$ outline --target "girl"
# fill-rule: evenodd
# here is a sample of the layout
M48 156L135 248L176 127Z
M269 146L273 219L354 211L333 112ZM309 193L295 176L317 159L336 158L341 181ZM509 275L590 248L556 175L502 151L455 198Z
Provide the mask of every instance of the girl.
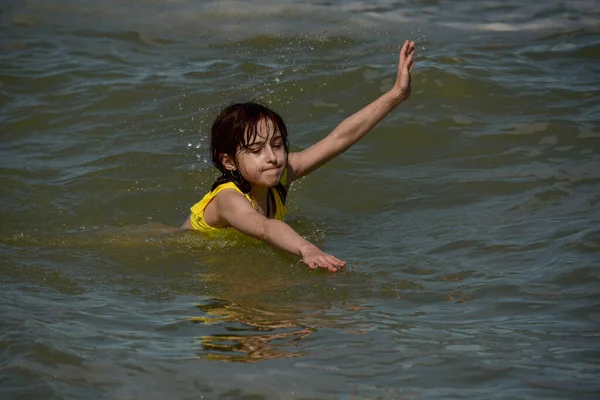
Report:
M254 103L234 104L223 110L214 121L211 132L211 153L213 164L223 173L213 185L211 191L198 203L191 207L191 213L183 225L182 229L195 229L204 232L215 232L221 229L234 228L244 234L301 257L303 262L312 269L323 268L334 272L345 266L345 262L323 251L302 237L283 221L286 211L285 202L287 191L291 183L317 169L349 148L364 136L399 104L409 98L411 91L410 83L413 66L414 42L405 41L400 53L396 82L392 89L361 110L347 118L322 140L300 152L289 153L286 125L278 114L264 106Z

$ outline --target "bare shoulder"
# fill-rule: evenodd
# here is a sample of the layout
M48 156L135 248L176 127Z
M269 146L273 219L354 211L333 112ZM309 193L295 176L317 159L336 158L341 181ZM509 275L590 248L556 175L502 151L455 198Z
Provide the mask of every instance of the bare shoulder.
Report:
M247 199L243 194L236 190L232 188L228 188L221 191L216 195L211 203L215 203L221 205L227 206L229 203L233 203L236 206L238 202L245 203L249 203Z
M264 229L264 225L268 218L258 212L249 200L242 193L233 190L224 190L216 196L213 202L215 206L214 212L219 219L219 227L227 226L232 227L244 234L257 238L260 238ZM205 222L209 223L206 217Z
M207 224L214 227L224 227L229 225L229 219L231 214L241 210L247 210L247 208L254 210L246 197L234 189L227 188L216 194L214 198L210 201L204 210L204 219Z

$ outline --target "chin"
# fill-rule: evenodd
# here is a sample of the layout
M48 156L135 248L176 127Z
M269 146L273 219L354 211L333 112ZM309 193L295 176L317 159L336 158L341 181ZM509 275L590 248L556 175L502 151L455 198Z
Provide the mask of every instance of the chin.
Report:
M281 178L278 175L277 178L273 177L274 178L267 178L263 177L262 179L258 179L254 181L253 180L253 184L263 187L267 188L271 188L277 186Z
M280 178L278 179L271 182L271 180L267 186L269 187L273 187L277 186L278 182L279 184L280 179Z
M265 181L268 181L270 187L275 186L279 183L283 174L283 171L276 171L278 172L273 171L273 175L268 177L266 177ZM271 184L270 183L270 182L275 182Z

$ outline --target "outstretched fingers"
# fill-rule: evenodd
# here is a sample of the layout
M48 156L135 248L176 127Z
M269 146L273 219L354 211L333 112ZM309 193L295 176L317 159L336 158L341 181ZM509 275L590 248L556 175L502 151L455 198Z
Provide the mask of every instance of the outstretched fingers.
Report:
M415 42L413 41L405 40L405 41L400 51L399 60L399 65L401 66L405 64L407 60L407 58L415 52Z
M323 255L323 256L310 260L305 261L308 267L313 270L318 268L322 269L326 269L332 272L337 272L341 268L343 268L347 263L331 255Z
M405 71L409 74L413 72L412 71L414 64L414 48L413 51L407 57L405 61L404 70Z
M406 49L406 52L404 58L404 62L402 65L409 68L411 67L413 63L413 59L415 52L415 45L414 41L410 41Z
M399 58L399 66L400 68L403 64L404 66L405 59L407 55L408 49L410 44L411 43L407 40L406 39L400 51Z
M405 40L400 52L396 82L394 86L394 90L399 99L404 100L408 99L410 96L411 73L414 66L415 42L413 41Z
M329 265L328 269L334 272L342 268L347 264L343 261L334 256L330 255L327 255L326 257L329 264Z

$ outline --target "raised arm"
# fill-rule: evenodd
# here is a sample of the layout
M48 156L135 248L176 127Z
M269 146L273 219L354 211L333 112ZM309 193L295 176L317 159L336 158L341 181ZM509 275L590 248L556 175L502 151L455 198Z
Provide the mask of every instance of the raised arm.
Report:
M363 137L396 107L410 97L411 89L411 73L413 68L414 42L406 40L400 52L398 68L396 81L392 89L365 107L343 121L327 136L315 144L300 152L290 154L288 159L290 174L290 182L299 178L315 170L348 149Z
M275 247L301 257L303 262L312 269L319 268L324 268L334 272L343 267L346 263L333 256L323 252L319 248L302 237L284 222L274 219L269 219L257 212L243 196L232 190L225 190L214 198L218 214L230 225L244 234L268 243Z

